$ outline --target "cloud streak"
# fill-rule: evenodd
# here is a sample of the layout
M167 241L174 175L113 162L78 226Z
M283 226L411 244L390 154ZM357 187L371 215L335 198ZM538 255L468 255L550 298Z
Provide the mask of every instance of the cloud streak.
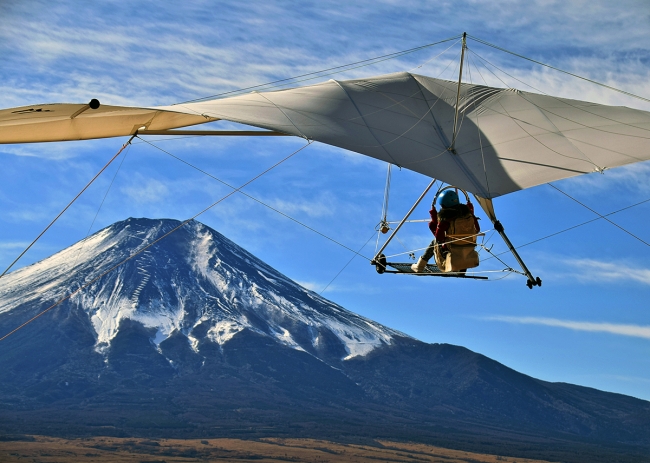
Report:
M211 2L196 2L181 9L149 1L132 10L107 2L102 7L82 8L72 2L39 2L42 7L15 6L0 16L0 49L9 61L6 68L21 71L2 77L7 89L24 87L24 75L48 76L43 85L36 84L19 92L3 92L4 106L32 103L36 99L55 101L86 101L89 95L117 104L156 104L198 97L351 62L418 45L404 33L403 22L396 18L409 14L409 37L430 37L432 24L440 34L431 41L463 32L456 23L481 38L506 31L517 37L518 51L537 56L541 49L557 65L574 70L587 68L589 76L615 84L606 73L624 60L625 72L617 72L648 90L646 52L636 44L643 43L649 13L626 0L611 5L607 2L564 2L543 0L526 2L528 14L523 14L520 2L510 1L495 4L468 0L455 2L387 1L354 3L330 1L295 9L290 1L276 1L254 6L228 0L221 2L218 18ZM361 69L348 76L374 74L409 68L427 58L427 51L397 61ZM572 44L578 50L586 44L597 44L598 54L575 58L576 53L566 53L567 44ZM395 18L382 27L383 41L374 33L377 23L386 17ZM141 11L158 11L157 21L142 20ZM507 44L511 37L497 37L492 42ZM548 84L549 76L542 72L539 82ZM193 21L190 28L180 17ZM488 26L484 17L493 18ZM571 19L580 16L580 23Z
M605 262L593 259L566 259L566 264L574 268L573 274L578 280L586 282L599 282L630 281L650 285L650 269L633 266L618 262Z
M297 283L307 289L319 294L327 298L330 293L349 293L376 294L378 291L376 287L360 284L346 284L340 285L333 282L329 284L322 282L309 281L293 280Z
M525 324L549 326L570 329L576 331L597 332L601 332L631 337L637 337L650 340L650 326L644 325L617 324L611 323L603 323L579 321L565 320L551 318L529 317L492 316L483 318L483 320L504 322L514 324Z
M633 195L642 195L646 196L650 191L650 162L645 161L606 170L603 175L598 174L582 175L564 180L563 186L572 193L591 194L591 195L614 188L623 189Z

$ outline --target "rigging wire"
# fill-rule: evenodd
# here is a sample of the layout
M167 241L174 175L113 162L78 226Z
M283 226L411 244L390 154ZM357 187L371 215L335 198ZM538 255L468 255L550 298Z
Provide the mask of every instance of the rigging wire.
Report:
M516 270L511 267L491 251L491 248L487 248L489 247L483 245L482 247L484 250L495 258L502 264L506 267L506 270L512 272L520 274L525 275L525 274Z
M361 254L360 253L363 249L373 238L375 234L374 229L373 232L368 239L341 269L319 293L321 296L327 289L338 277L356 257Z
M385 256L387 258L395 257L400 256L407 254L412 254L416 252L421 251L428 249L429 246L425 246L427 247L412 249L413 250L408 250L404 252L397 253ZM455 242L460 241L464 241L467 237L464 238L452 239L444 242L447 244L452 244ZM471 236L476 237L480 236L479 232L476 234Z
M572 104L570 100L562 99L543 91L524 81L508 73L472 50L469 51L482 61L485 68L508 88L511 87L485 65L488 64L509 77L540 93L556 100L566 105L578 110L605 120L611 121L621 125L630 127L639 130L648 131L648 129L629 123L617 120L585 109L585 107ZM612 134L636 138L648 139L645 136L636 135L614 132L600 128L592 127L579 122L556 113L547 108L541 108L537 105L526 98L522 95L519 95L541 111L550 113L557 117L590 129ZM641 161L643 160L627 154L631 158ZM586 144L590 144L581 140L577 140ZM542 127L534 126L546 130L548 130ZM487 85L487 81L484 79Z
M469 36L471 37L479 42L493 47L503 51L514 55L519 57L553 69L570 75L590 82L610 89L627 95L641 99L645 101L650 101L644 98L619 89L614 88L586 78L582 77L560 69L554 67L528 58L524 56L514 53L500 47L495 46L489 43L476 38L477 37ZM650 246L650 245L641 239L614 223L605 218L605 216L599 214L595 211L587 206L581 203L574 198L569 197L585 207L596 214L598 214L600 218L604 218L613 224L632 236L641 241L645 244ZM484 173L486 177L486 182L488 185L488 191L489 189L489 185L487 176L487 172L484 155L483 151L482 140L480 140L481 144L480 148L481 150L481 154L483 163ZM387 222L386 215L386 211L385 208L382 212L382 222ZM488 249L486 250L501 262L502 264L507 265ZM386 209L387 203L387 195L385 191L384 200L384 206ZM579 150L588 160L590 163L598 168L586 155ZM468 71L470 78L470 83L472 79L471 74L471 68L472 67L468 66ZM437 57L443 54L455 44L451 44L453 45L449 47L444 51L435 57ZM509 86L505 82L493 73L504 85ZM475 64L477 70L487 85L487 82L483 77ZM429 60L421 65L412 69L417 69L431 60ZM479 59L484 60L479 55L472 51ZM548 184L551 186L557 189L554 185ZM565 193L558 189L558 190L564 194ZM492 72L489 68L485 68ZM506 75L510 75L503 71ZM462 119L461 121L461 128L462 126ZM535 106L534 103L530 103ZM386 144L382 144L383 147ZM514 78L518 81L519 79ZM561 155L561 153L556 153ZM537 140L535 136L534 138ZM387 188L389 184L388 182ZM551 236L553 235L549 235L549 237ZM542 144L545 146L547 145ZM401 135L404 136L404 134ZM460 127L459 130L460 132ZM479 136L480 138L480 133ZM389 168L390 170L390 165ZM597 220L599 219L594 219Z
M432 58L429 59L417 66L408 70L409 73L414 70L422 67L437 58L444 54L453 47L459 43L461 39L459 37L459 39L442 52ZM445 69L446 71L446 68L439 74L440 76Z
M0 338L0 341L2 341L54 308L97 281L119 267L137 256L157 243L181 228L188 223L201 215L255 181L292 157L301 151L312 143L310 140L308 143L301 147L248 181L239 187L235 189L188 219L182 222L176 227L150 243L136 250L128 257L110 268L98 276L87 282L76 290L58 300L53 304L30 319ZM133 139L136 135L130 138Z
M551 183L547 184L559 192L563 194L577 203L608 222L631 236L646 245L650 247L650 243L649 243L637 236L627 230L596 211L560 189L556 186Z
M406 250L405 254L409 254L408 255L410 259L415 260L415 251L410 251L406 245L402 242L396 234L394 237L395 241L396 239L400 245Z
M508 112L500 101L498 102L504 113L498 112L495 108L490 108L495 112L509 118L517 124L521 130L525 132L530 137L550 151L554 152L559 156L580 161L585 162L594 167L596 171L602 172L604 170L595 163L581 150L574 144L571 145L581 154L586 158L586 160L559 152L546 144L524 127L524 125L529 125L542 130L549 134L554 134L562 137L567 138L545 114L545 110L529 100L522 94L517 95L539 110L556 129L553 131L530 122L513 116ZM507 87L510 86L484 64L484 67L490 72ZM477 67L477 70L486 84L487 82ZM480 59L483 60L481 56L472 51L472 53ZM497 67L492 65L497 69L507 75L511 76ZM591 129L592 127L585 126ZM580 125L585 125L577 123Z
M388 204L389 200L391 178L391 174L392 164L388 162L386 181L384 191L384 197L382 207L381 219L379 223L376 228L377 234L376 242L375 247L375 254L378 248L380 235L387 232L390 228L387 221Z
M468 51L482 61L485 68L508 88L511 87L490 69L485 63L489 64L510 77L548 96L553 97L509 74L479 55L468 47ZM588 128L605 133L610 133L623 136L646 139L649 138L644 136L623 134L606 130L599 128L590 127L578 122L556 114L546 109L543 110L569 121ZM623 125L629 126L635 129L646 130L646 129L622 122L593 113L582 108L574 106L562 99L562 102L579 110L617 123ZM492 108L492 110L510 118L518 124L521 122L543 130L549 133L556 133L550 131L544 127L540 127L527 121L521 120L506 113L501 113ZM405 167L432 160L433 160L447 153L446 149L436 155L423 159L404 164L402 165ZM564 155L564 154L555 152L561 156L586 162L595 167L596 170L602 172L602 168L591 161ZM626 156L637 161L644 161L645 159L638 158L629 154L610 149L610 151ZM583 140L575 140L565 134L561 134L566 138L572 141L577 141L591 146L591 144ZM487 81L478 68L475 66L484 81L487 86ZM538 106L526 99L530 103L542 110Z
M294 218L266 203L242 191L213 175L188 162L166 150L148 141L138 137L144 142L179 161L229 188L230 188L256 202L281 215L311 231L342 247L347 250L356 254L356 251L332 238ZM372 260L371 259L358 253L358 255L369 261ZM310 140L307 146L312 143Z
M305 74L291 78L283 79L255 86L232 91L226 92L219 94L198 99L186 101L186 103L197 101L201 101L212 98L224 95L262 87L270 85L297 79L304 77L311 76L316 76L311 79L322 77L328 74L320 75L324 72L339 70L336 72L342 72L346 70L356 69L357 68L343 69L360 64L362 65L356 67L361 67L366 66L390 59L394 59L401 56L426 48L442 43L456 39L460 36L456 36L448 39L437 42L414 48L377 57L353 63L348 64L310 73ZM519 54L515 53L503 48L482 40L470 35L467 35L478 42L483 44L513 55L521 58L549 68L572 76L592 83L629 96L645 101L650 102L650 100L631 93L598 82L563 70L538 61L531 59ZM124 149L127 146L131 144L131 142L136 135L134 135L129 140L118 152L109 162L84 188L63 210L20 255L10 265L0 276L1 279L13 266L35 243L74 202L96 179ZM233 189L233 191L228 195L220 200L219 202L236 192L238 192L268 207L299 224L317 233L347 249L355 253L352 259L357 255L361 255L359 253L338 242L307 226L287 215L246 194L239 190L247 185L248 183L236 188L212 176L190 164L175 156L168 153L160 148L145 140L141 139L145 142L191 166L192 167L197 169ZM603 215L599 214L599 213L572 197L555 186L549 183L549 185L584 207L588 209L599 216L598 218L556 233L518 247L522 247L527 245L569 230L593 221L602 218L606 220L648 246L650 246L650 243L647 242L626 230L610 220L606 218L606 215L610 215L614 213ZM182 223L178 228L207 210L206 208L205 210L201 212L192 218L187 221ZM451 44L453 45L449 47L444 51L435 57L434 58L443 54L455 44ZM106 198L106 194L99 208L100 210ZM429 60L414 69L418 68L432 60ZM93 225L99 211L99 209L93 221ZM310 140L305 147L309 145L312 142ZM212 207L218 203L218 202L210 206L208 209ZM481 152L483 157L482 144L481 146ZM0 338L1 341L7 336ZM471 81L471 71L467 71L470 72L470 79ZM251 182L260 177L259 176L254 179ZM149 246L156 244L154 243L150 244ZM484 59L477 55L480 59ZM484 172L485 170L485 163L484 165ZM303 80L309 80L308 78ZM462 125L462 119L461 121L461 127ZM122 162L125 160L123 158ZM113 180L116 178L114 176ZM484 173L487 175L487 172ZM614 212L615 213L621 210ZM495 257L497 256L493 254ZM172 230L175 231L176 229ZM110 185L109 188L110 191ZM91 226L92 229L92 223Z
M487 170L484 153L482 137L479 120L479 111L476 111L476 122L479 144L481 155L482 163L486 184L487 191L489 196L487 197L492 197L490 187ZM471 57L468 53L467 59L468 65L467 67L469 76L470 83L472 83L471 66L472 62ZM478 109L476 100L474 100L473 104L476 109ZM479 72L479 75L483 76Z
M549 68L554 70L571 76L603 87L626 95L650 103L650 99L645 98L635 94L610 86L585 77L580 76L533 59L527 57L490 43L469 34L467 36L482 44L489 46L496 49L515 56L532 62Z
M131 144L131 142L136 135L133 135L104 166L86 185L64 208L45 228L21 253L0 275L0 278L4 277L7 273L27 252L51 227L67 210L92 184L104 171L122 152L125 148Z
M412 114L419 119L409 128L398 134L392 139L382 143L375 137L377 144L369 145L355 145L359 147L373 147L384 148L388 156L392 158L389 152L385 147L390 144L406 136L412 130L419 125L426 116L432 112L433 108L442 98L442 94L437 96L436 100L423 115ZM370 116L376 113L383 112L397 106L402 106L402 102L412 97L416 94L422 91L417 89L412 95L402 96L403 100L397 101L386 93L378 92L393 101L392 105L386 106L379 109L361 114L347 120L350 122ZM410 164L436 159L447 152L447 147L442 152L437 155L420 161L416 161ZM456 69L458 66L457 60L452 59L440 73L441 76L449 67L452 63L456 62ZM191 108L187 108L196 113L205 116L211 113L208 111L201 113ZM275 105L274 103L264 96L263 98ZM459 130L463 123L461 118ZM212 116L219 118L217 113ZM308 139L304 134L301 138ZM284 112L280 107L280 111ZM177 104L182 105L183 103Z
M461 35L456 36L432 43L368 59L333 67L296 76L273 81L267 83L238 89L200 98L186 101L177 104L182 104L203 101L230 94L252 90L272 85L271 89L282 85L273 85L291 81L295 81L300 82L314 79L337 73L351 70L366 66L372 65L380 62L396 58L422 50L443 43L459 39ZM296 80L309 76L315 76L308 79ZM351 66L356 66L349 69L343 69ZM331 73L328 71L336 71Z
M521 245L514 246L515 249L519 249L536 243L547 239L583 226L597 221L607 217L643 204L650 202L650 198L639 202L625 207L612 212L581 223L542 237ZM497 254L492 254L495 256L504 255L502 254L507 254L511 251L504 251ZM490 258L484 259L486 260L492 259Z
M83 240L82 245L76 255L72 268L75 267L80 255L82 254L86 244L86 239L89 235L108 195L123 164L125 160L128 155L130 148L128 148L122 158L120 163L107 189L99 206L91 223Z

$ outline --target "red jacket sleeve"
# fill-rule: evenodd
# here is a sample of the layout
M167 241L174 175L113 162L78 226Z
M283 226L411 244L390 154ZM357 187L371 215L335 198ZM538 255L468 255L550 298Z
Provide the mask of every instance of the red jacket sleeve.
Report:
M432 208L429 212L431 220L430 221L428 225L431 232L431 233L435 235L436 231L438 225L437 212L435 208Z
M450 225L448 221L442 221L438 222L437 209L433 208L429 211L431 219L428 225L430 230L434 235L437 242L442 243L445 241L445 236L448 229Z

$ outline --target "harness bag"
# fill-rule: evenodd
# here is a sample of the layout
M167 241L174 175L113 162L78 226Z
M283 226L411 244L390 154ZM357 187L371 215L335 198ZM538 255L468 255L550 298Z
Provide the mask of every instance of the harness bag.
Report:
M434 248L434 254L438 268L442 272L453 272L479 266L479 256L475 249L476 243L476 229L473 216L469 214L450 221L450 226L447 232L447 241L445 247L448 252L443 252L441 247L437 242Z

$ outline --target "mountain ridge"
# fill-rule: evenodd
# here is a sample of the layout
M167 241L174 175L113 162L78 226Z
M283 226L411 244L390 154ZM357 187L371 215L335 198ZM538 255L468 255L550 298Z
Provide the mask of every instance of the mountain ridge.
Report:
M650 402L572 385L542 381L517 372L493 360L462 347L445 344L428 344L355 314L298 285L212 229L194 221L94 282L96 277L180 223L166 219L128 219L111 226L37 264L15 271L0 281L0 330L5 332L47 307L57 297L92 281L85 290L12 335L0 351L0 433L41 433L68 436L99 435L165 437L310 437L363 442L391 438L480 451L500 449L506 454L570 461L642 461L650 451Z
M208 320L216 320L207 335L220 345L246 326L275 337L288 345L316 353L319 349L320 336L331 339L332 334L342 342L349 356L361 355L395 336L408 336L350 312L295 283L215 231L193 220L175 232L173 241L168 238L143 251L137 252L182 223L169 219L154 220L131 218L112 225L49 258L11 273L0 281L0 313L15 309L18 305L40 301L52 303L90 281L89 286L69 299L71 303L80 305L89 314L97 335L98 350L106 348L115 334L121 318L129 318L142 322L144 326L159 328L153 341L158 345L175 330L183 332L193 346L197 343L190 334L193 328ZM128 260L108 274L95 279L118 263ZM301 337L299 343L292 335ZM201 307L198 312L192 305Z

